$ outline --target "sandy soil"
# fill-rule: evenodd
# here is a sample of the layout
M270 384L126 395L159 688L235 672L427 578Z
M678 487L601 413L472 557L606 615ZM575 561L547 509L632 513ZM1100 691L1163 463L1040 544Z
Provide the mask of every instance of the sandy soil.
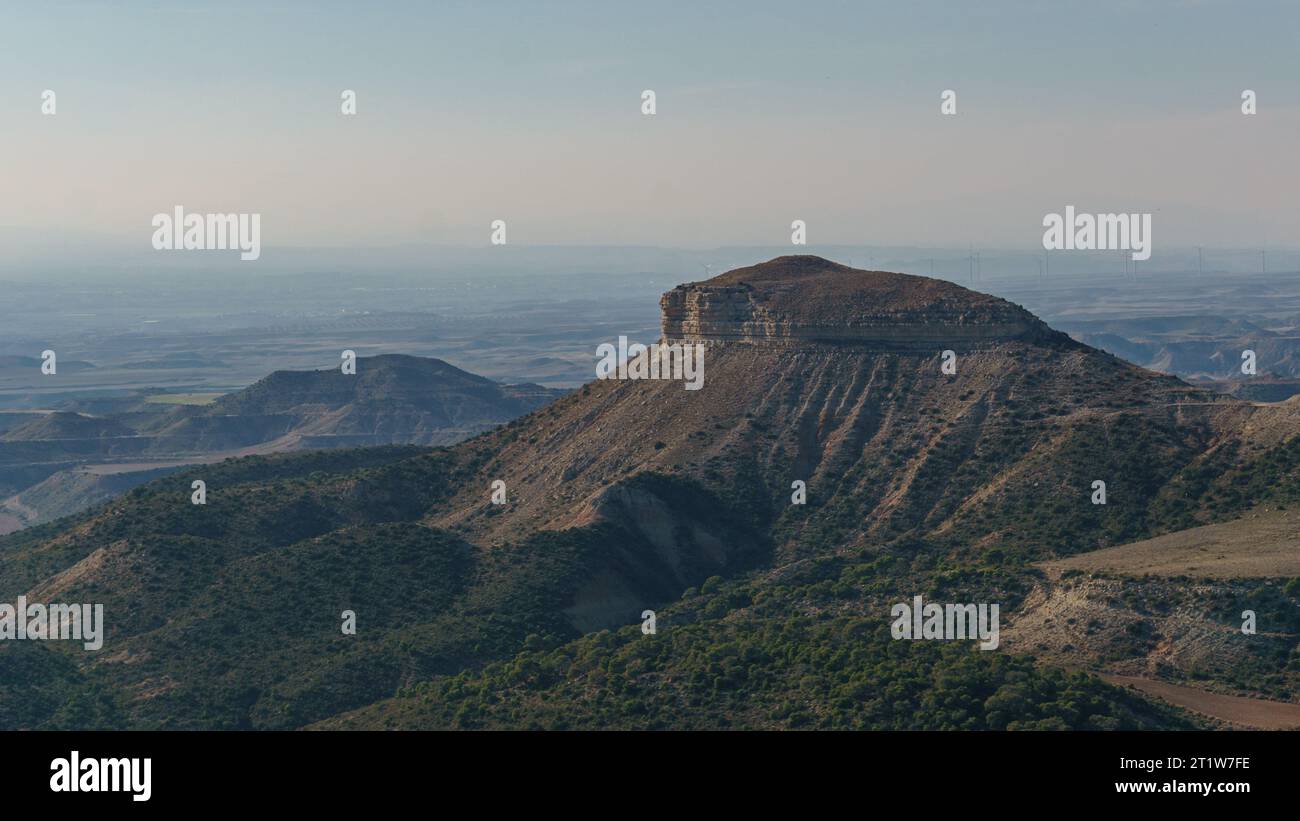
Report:
M1276 730L1300 728L1300 704L1218 694L1190 687L1137 677L1108 674L1098 674L1105 680L1118 686L1131 686L1148 695L1157 697L1179 707L1229 723L1251 728Z
M1189 576L1200 578L1256 578L1300 576L1300 511L1273 511L1247 514L1245 518L1226 523L1204 526L1045 563L1041 566L1050 571L1077 569L1087 572L1106 571L1128 575Z

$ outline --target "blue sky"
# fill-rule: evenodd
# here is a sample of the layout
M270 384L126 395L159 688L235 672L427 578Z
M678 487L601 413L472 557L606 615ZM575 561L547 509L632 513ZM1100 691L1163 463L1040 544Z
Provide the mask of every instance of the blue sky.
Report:
M1300 3L1156 2L460 3L5 3L0 18L0 226L41 235L78 232L147 242L149 217L178 203L199 211L260 211L268 244L357 245L413 242L486 243L491 219L506 219L516 243L712 245L779 242L794 218L807 220L811 240L842 243L980 243L1030 247L1041 234L1041 214L1074 204L1087 211L1156 211L1156 242L1217 245L1294 244L1300 223L1300 177L1293 147L1300 130ZM358 116L341 117L338 96L345 87L358 93ZM1259 115L1242 117L1238 102L1245 87L1259 93ZM640 115L640 91L649 87L659 95L655 118ZM939 93L957 90L958 116L939 116ZM58 93L58 115L40 115L40 92Z

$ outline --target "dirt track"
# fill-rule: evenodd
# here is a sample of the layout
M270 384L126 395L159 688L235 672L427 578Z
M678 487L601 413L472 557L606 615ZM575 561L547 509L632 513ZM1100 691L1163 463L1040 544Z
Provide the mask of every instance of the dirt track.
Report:
M1174 705L1226 722L1245 727L1271 730L1300 729L1300 704L1272 701L1219 694L1181 685L1137 677L1108 674L1099 674L1105 681L1120 686L1131 686L1148 695L1158 697Z

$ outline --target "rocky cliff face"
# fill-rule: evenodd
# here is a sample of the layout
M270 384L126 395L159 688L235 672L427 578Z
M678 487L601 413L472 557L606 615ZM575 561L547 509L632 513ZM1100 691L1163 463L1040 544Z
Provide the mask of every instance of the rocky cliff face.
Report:
M1183 459L1203 443L1180 429L1197 413L1195 436L1212 435L1241 404L1137 368L1071 340L1005 300L929 278L853 269L815 257L786 257L671 290L662 298L664 337L709 344L702 390L687 391L678 380L600 380L466 447L481 450L482 471L428 516L431 525L455 529L480 545L518 543L539 529L561 531L613 519L658 544L651 532L676 532L681 522L665 517L651 529L644 524L664 508L651 504L611 506L610 488L647 471L696 481L762 519L788 521L789 531L776 538L777 554L795 558L809 545L845 539L867 546L906 532L950 534L985 515L1003 515L1009 496L1043 505L1068 504L1072 515L1087 517L1094 508L1073 506L1079 490L1099 475L1146 476L1142 463L1118 467L1103 443L1117 424L1137 440L1148 436L1168 441ZM818 489L820 504L806 518L789 502L794 479ZM511 489L508 504L492 507L483 489L500 479ZM942 351L958 351L953 373L943 371ZM1061 479L1062 464L1078 470L1077 478ZM1035 512L1041 521L1060 521L1060 513Z
M683 284L664 294L661 300L663 336L670 341L784 344L829 343L850 344L876 350L906 350L958 348L1015 340L1069 344L1064 335L1054 332L1029 312L1006 301L939 280L893 273L856 270L815 256L789 256L757 266L735 270L705 282Z

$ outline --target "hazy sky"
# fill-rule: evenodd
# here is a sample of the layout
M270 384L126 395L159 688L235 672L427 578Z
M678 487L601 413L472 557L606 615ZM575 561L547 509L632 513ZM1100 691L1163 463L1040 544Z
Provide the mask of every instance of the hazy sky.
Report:
M244 3L228 2L4 3L0 15L0 230L44 240L92 233L149 247L151 216L179 204L198 212L260 212L264 245L370 245L417 242L487 245L491 220L507 219L511 244L638 244L689 246L787 243L793 218L807 220L810 243L974 244L1033 247L1041 240L1043 214L1073 204L1085 211L1153 211L1155 244L1300 245L1300 2L1080 2L907 2L596 2ZM1242 116L1239 95L1247 87L1258 93L1258 115ZM938 113L942 90L957 91L957 116ZM357 91L358 115L340 114L341 90ZM657 115L640 114L642 89L657 92ZM42 90L57 92L57 115L40 114Z

